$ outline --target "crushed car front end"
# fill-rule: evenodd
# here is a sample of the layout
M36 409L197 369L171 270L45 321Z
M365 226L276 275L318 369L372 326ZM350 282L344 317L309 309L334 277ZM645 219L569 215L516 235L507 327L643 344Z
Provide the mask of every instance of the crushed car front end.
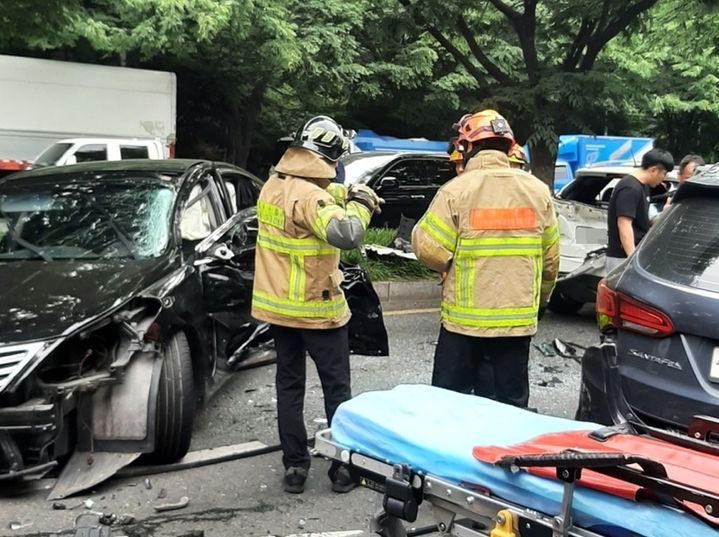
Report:
M103 410L103 400L110 402L113 387L124 383L140 362L155 363L159 352L159 343L153 339L160 329L154 322L161 309L160 300L137 300L117 311L90 322L59 337L46 340L16 343L0 346L0 467L0 480L40 477L56 466L58 461L72 453L78 441L97 442L102 439L95 426L109 417ZM139 443L146 443L146 438L138 439Z

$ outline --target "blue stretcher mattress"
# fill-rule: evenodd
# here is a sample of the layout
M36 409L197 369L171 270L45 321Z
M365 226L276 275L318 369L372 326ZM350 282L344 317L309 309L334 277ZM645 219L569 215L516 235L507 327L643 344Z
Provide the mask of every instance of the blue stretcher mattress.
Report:
M409 464L414 469L457 483L475 484L490 489L494 495L507 501L551 515L559 514L563 490L562 482L531 475L523 471L515 474L476 460L472 452L475 446L509 445L521 443L543 434L598 429L600 425L540 415L472 395L466 395L424 385L402 385L391 390L364 393L342 404L337 411L331 423L333 440L342 446L368 456L393 463ZM693 516L661 505L634 502L585 488L578 488L574 496L573 517L578 526L612 537L642 536L647 537L716 537L719 533Z

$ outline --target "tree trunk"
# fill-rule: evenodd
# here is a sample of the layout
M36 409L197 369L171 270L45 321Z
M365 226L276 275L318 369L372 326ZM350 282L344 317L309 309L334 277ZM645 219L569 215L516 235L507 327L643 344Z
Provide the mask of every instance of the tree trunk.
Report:
M259 114L259 107L249 107L242 109L236 105L231 107L229 115L231 119L229 127L229 135L227 151L229 161L234 164L241 167L246 167L252 143Z
M531 169L532 174L539 178L549 186L551 192L554 192L554 181L556 154L552 147L543 140L540 140L530 143Z
M244 168L246 167L261 110L262 101L264 96L265 86L262 84L254 89L249 98L241 104L230 102L228 105L229 116L231 120L229 127L229 136L227 150L228 156L228 160L232 163Z

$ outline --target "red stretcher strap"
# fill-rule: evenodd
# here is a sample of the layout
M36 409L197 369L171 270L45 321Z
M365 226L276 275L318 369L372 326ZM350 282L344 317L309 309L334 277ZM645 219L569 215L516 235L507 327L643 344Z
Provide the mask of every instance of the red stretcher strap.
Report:
M590 437L587 432L568 432L539 436L525 443L511 446L499 446L475 447L473 451L474 457L482 463L496 464L503 458L509 456L524 456L558 454L568 449L589 453L607 453L630 454L648 458L661 463L665 468L670 479L719 495L719 457L703 453L648 437L624 434L617 434L601 442ZM631 500L637 500L638 486L589 470L584 470L578 484L588 488ZM544 467L531 467L526 470L531 474L547 478L556 478L556 469ZM705 514L700 506L692 506L692 510Z

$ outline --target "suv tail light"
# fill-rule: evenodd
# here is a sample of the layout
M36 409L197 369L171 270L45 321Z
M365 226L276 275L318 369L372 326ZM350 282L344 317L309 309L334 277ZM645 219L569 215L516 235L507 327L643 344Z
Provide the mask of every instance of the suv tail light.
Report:
M675 328L670 318L662 312L652 307L609 288L604 279L599 283L597 295L596 309L600 331L605 332L612 329L621 329L653 337L667 337L675 332Z

